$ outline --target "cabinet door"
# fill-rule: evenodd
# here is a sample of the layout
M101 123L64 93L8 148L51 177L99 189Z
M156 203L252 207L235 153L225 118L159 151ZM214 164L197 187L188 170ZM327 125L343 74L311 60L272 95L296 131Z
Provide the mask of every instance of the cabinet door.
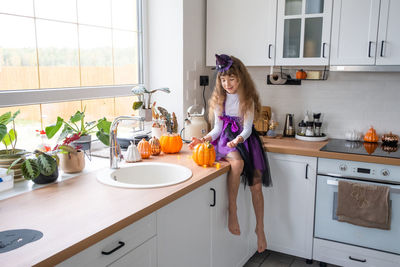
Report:
M377 50L377 36L380 0L335 0L333 7L332 30L332 41L330 65L375 65L375 57Z
M268 153L268 157L271 170L273 187L263 188L265 207L265 213L264 218L268 249L309 259L312 259L313 228L316 170L317 158L290 155L282 154Z
M156 241L156 237L154 237L147 241L138 247L133 250L129 252L121 258L107 266L114 267L157 267L157 258L156 247L157 249Z
M380 15L379 23L378 40L378 48L376 61L376 65L400 65L400 33L399 35L400 18L399 14L400 8L400 1L396 0L381 0Z
M330 32L331 28L331 22L332 0L278 0L277 30L277 35L276 46L277 44L276 61L276 65L328 65L329 61Z
M216 191L216 197L215 206L211 207L211 241L212 267L226 267L243 266L250 257L249 244L249 235L254 234L254 229L249 229L249 221L251 216L255 216L251 212L252 208L250 205L249 187L244 188L243 184L240 185L237 200L238 212L238 218L241 231L241 235L237 236L230 233L228 227L228 198L227 175L225 174L210 183L210 187Z
M276 16L276 0L207 0L207 11L206 64L209 66L215 66L215 54L225 54L232 55L239 58L247 66L263 66L274 65L275 38Z
M188 266L199 267L210 266L211 259L210 246L210 209L211 195L208 183L178 199L157 211L157 241L158 245L157 250L158 267L165 267Z

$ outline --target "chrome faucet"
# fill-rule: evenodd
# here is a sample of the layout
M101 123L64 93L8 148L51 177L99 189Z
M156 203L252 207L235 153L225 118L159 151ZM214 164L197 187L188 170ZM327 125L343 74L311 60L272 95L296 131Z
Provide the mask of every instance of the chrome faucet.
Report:
M139 121L141 130L145 129L144 128L144 118L139 116L120 116L115 119L114 120L110 128L110 168L113 169L118 169L118 162L122 159L122 155L120 145L118 144L117 137L117 129L120 122L126 120L132 120Z

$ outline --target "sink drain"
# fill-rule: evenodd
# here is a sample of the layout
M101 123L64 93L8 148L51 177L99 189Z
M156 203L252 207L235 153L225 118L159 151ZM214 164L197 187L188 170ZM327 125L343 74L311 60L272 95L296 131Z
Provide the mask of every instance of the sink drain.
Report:
M43 237L43 233L39 231L30 229L14 229L16 230L12 230L2 231L0 233L0 253L4 253L18 248L24 245L38 240Z

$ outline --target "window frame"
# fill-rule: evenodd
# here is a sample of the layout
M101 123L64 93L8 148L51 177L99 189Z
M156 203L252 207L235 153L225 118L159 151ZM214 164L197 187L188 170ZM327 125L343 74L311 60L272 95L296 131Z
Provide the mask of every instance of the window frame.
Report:
M35 89L7 90L2 91L0 87L0 108L6 107L31 105L71 101L92 99L117 97L132 96L131 88L137 84L126 84L124 85L90 86L80 87L71 87ZM138 44L138 84L143 84L145 80L144 79L145 72L144 55L145 51L144 47L143 14L144 10L143 5L143 0L137 0L137 6Z

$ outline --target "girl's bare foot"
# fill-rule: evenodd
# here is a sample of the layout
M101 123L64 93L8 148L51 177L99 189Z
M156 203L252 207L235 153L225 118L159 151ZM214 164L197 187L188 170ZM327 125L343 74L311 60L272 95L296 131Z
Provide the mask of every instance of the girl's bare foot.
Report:
M267 243L264 231L263 229L257 230L256 228L255 232L257 236L258 250L259 253L262 253L267 247Z
M229 212L228 223L228 227L230 232L234 235L240 235L240 227L239 225L236 211L234 212Z

